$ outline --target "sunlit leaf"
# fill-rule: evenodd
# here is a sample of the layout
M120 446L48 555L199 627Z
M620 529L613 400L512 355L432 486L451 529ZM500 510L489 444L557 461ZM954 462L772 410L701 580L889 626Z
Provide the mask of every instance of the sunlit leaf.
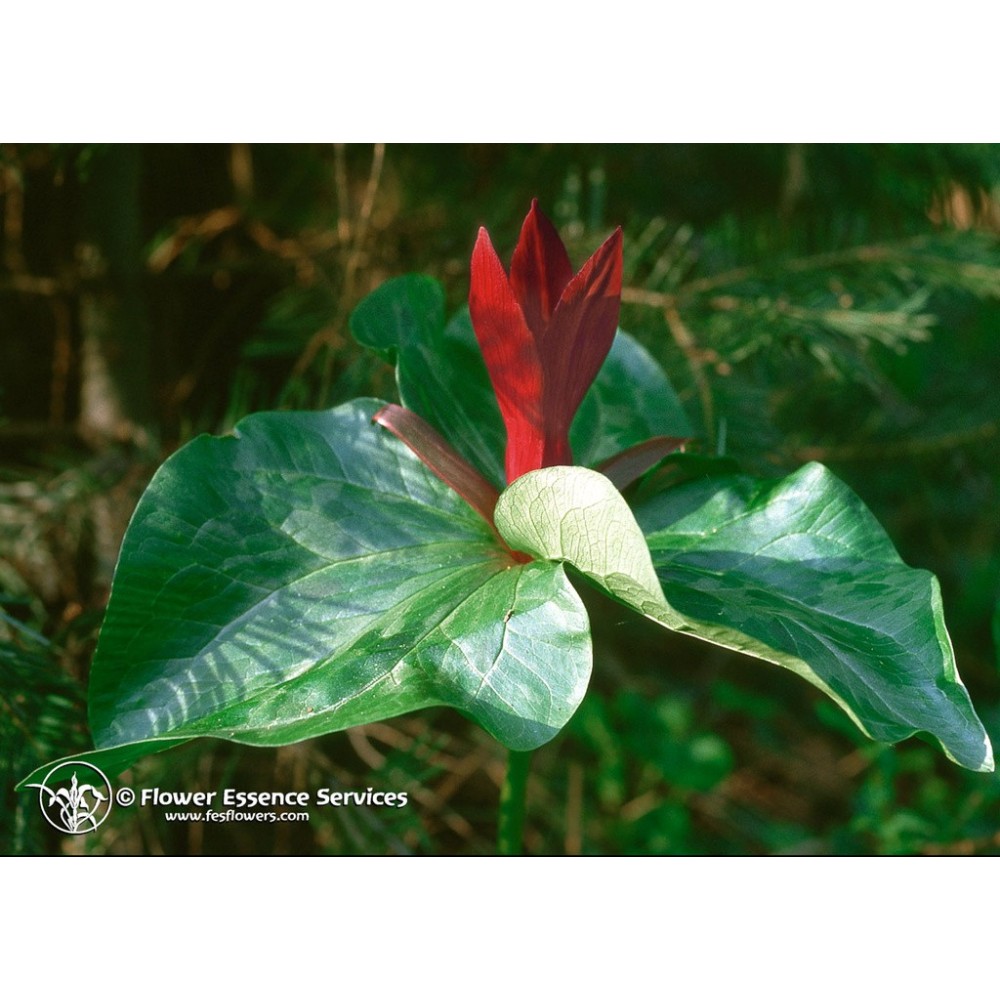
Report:
M139 504L125 541L91 676L91 723L98 749L210 735L258 745L282 744L434 705L456 707L513 749L529 749L551 738L569 718L586 689L591 662L588 622L580 600L557 563L516 563L483 519L427 469L409 449L371 419L382 403L357 400L330 412L261 414L244 420L230 438L197 438L164 464Z
M920 732L931 733L951 759L976 771L993 769L991 745L958 674L944 623L938 582L930 573L905 566L874 517L845 485L819 464L810 464L786 479L766 482L736 476L686 483L645 502L637 511L666 600L687 620L682 631L790 668L830 695L874 739L893 743Z

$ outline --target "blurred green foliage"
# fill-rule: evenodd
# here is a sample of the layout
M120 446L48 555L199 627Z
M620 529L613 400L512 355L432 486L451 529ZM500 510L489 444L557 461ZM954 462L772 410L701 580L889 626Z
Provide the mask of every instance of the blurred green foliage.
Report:
M625 227L626 281L622 322L668 369L699 432L702 464L719 455L756 473L788 472L811 458L827 463L875 511L907 562L938 574L960 669L994 742L1000 738L1000 515L1000 147L994 146L103 146L0 146L0 771L0 850L18 853L483 853L492 849L502 754L474 726L443 710L271 752L205 742L147 759L126 777L135 788L407 789L407 809L314 811L309 823L272 827L167 823L154 809L117 809L96 835L59 839L13 782L39 762L87 746L83 690L118 545L134 503L159 461L196 432L221 432L254 409L326 407L362 394L394 397L391 370L352 343L346 318L364 295L390 276L420 270L441 279L455 308L467 294L468 259L478 226L486 223L502 256L509 254L532 196L551 212L578 263L616 223ZM892 749L866 742L836 707L784 672L648 627L618 606L594 598L595 676L590 694L563 737L537 753L529 785L527 849L537 853L1000 853L1000 780L955 768L917 740Z

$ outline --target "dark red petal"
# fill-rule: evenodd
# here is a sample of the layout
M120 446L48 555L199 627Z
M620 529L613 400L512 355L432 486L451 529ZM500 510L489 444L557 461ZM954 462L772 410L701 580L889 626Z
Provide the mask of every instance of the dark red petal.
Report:
M510 283L529 327L538 338L543 335L563 292L573 276L572 266L564 245L552 223L537 207L537 200L533 200L530 211L524 222L511 264Z
M472 322L499 405L508 435L506 466L508 483L518 475L541 467L543 445L542 370L534 338L485 229L480 229L472 257L469 305Z
M613 342L619 318L622 278L622 233L620 227L598 249L565 288L539 349L545 381L545 407L549 420L568 427L583 397L595 378Z
M574 464L568 434L568 427L565 432L553 429L547 425L545 431L544 449L539 467L544 468L554 466Z
M690 439L658 436L649 439L622 451L598 465L595 469L611 480L618 490L622 491L668 454L679 450Z
M407 445L436 476L461 496L492 526L494 511L499 495L495 487L449 445L437 431L416 414L395 404L388 404L374 415L373 421L384 427Z

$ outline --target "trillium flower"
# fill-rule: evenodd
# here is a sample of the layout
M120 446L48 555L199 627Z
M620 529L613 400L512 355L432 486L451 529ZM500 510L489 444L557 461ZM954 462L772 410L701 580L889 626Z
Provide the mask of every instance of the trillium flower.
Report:
M505 468L508 484L526 472L549 466L573 464L568 433L577 409L610 350L617 329L622 283L622 231L618 227L575 275L564 245L554 227L533 201L513 255L508 277L485 229L481 227L471 261L470 314L507 431Z
M573 418L609 352L617 330L622 281L622 231L618 227L575 275L564 245L554 227L533 201L514 252L509 275L502 265L485 228L481 228L472 254L469 305L472 322L507 432L505 471L508 484L526 473L550 466L574 464L568 437ZM458 454L440 434L416 413L389 403L372 418L405 443L438 477L457 492L493 527L493 513L499 494L495 486ZM681 438L654 437L605 460L598 469L621 490L685 441Z

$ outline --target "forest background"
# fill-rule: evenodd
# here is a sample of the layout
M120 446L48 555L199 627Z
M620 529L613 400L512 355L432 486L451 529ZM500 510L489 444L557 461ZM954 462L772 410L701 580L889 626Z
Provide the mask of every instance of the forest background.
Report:
M130 783L174 789L384 788L409 791L408 809L314 810L307 825L168 824L156 810L116 810L96 834L64 839L44 824L33 795L13 792L14 783L43 761L88 748L85 683L122 535L139 495L161 460L200 432L221 433L254 410L326 408L363 394L395 399L391 370L353 343L346 325L352 308L384 279L414 271L442 280L453 310L466 301L471 243L484 223L506 259L532 196L554 218L578 265L616 224L626 232L622 323L667 369L699 433L697 447L759 475L783 475L809 460L821 460L856 490L882 522L906 562L938 574L960 671L995 745L1000 734L997 652L1000 586L1000 147L987 145L383 146L9 146L0 148L0 845L2 853L489 853L504 752L472 724L446 710L426 712L273 751L200 741L140 762ZM592 600L596 670L588 697L564 734L535 755L525 843L529 853L834 854L1000 853L1000 778L962 771L919 740L893 748L870 743L825 696L780 669L659 630L609 602Z

